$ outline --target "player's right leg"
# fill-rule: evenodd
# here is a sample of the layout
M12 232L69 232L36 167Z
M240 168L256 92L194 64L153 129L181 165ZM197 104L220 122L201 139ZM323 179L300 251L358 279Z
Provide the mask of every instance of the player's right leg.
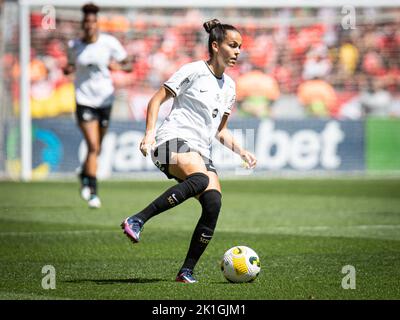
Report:
M158 214L174 207L184 202L184 201L201 193L206 189L209 183L209 179L203 159L197 152L173 153L172 151L171 156L172 160L168 167L169 175L173 176L180 182L170 188L157 198L151 202L148 206L138 213L132 216L127 218L122 222L121 226L125 233L134 243L140 241L140 234L143 229L143 225L151 218Z

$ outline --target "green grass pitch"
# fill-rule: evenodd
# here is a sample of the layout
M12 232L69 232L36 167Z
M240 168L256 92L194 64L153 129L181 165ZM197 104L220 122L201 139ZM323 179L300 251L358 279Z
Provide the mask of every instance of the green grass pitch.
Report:
M179 206L152 219L145 226L140 244L133 245L122 232L119 225L123 218L141 209L168 187L172 182L113 181L100 183L100 194L103 204L101 210L90 210L79 197L77 182L52 182L22 183L0 182L0 299L234 299L400 299L400 179L357 179L255 180L222 180L223 206L214 237L194 271L199 283L191 285L174 282L175 275L185 257L191 234L200 214L200 205L192 199ZM219 265L220 259L225 250L236 245L247 245L259 253L262 270L256 282L245 284L230 284L222 276ZM45 264L54 266L56 273L56 290L42 289L42 268ZM347 274L342 273L342 268L347 265L354 266L356 289L342 289L342 280Z

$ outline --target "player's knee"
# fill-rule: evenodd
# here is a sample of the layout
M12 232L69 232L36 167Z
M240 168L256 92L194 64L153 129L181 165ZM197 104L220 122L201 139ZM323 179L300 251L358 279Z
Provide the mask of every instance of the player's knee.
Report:
M205 192L200 196L199 200L202 206L202 216L201 218L204 224L210 228L214 229L216 225L222 204L222 198L221 193L217 190L213 189Z
M98 155L100 152L100 146L94 143L89 143L88 146L88 153Z
M190 175L185 181L188 186L189 189L192 196L194 196L198 194L203 192L208 186L209 182L209 178L206 174L202 173L197 173Z

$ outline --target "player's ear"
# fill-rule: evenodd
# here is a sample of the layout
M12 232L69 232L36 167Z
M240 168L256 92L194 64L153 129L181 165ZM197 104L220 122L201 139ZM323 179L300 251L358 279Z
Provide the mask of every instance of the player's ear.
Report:
M218 53L219 49L219 45L218 45L217 41L213 41L212 44L212 48L215 53Z

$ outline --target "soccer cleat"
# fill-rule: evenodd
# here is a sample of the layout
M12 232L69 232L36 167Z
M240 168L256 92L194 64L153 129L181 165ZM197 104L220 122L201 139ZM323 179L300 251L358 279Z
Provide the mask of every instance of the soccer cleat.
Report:
M184 268L180 270L175 280L176 282L189 283L194 283L199 282L194 278L193 273L193 271L192 270L187 268Z
M141 219L134 217L127 217L121 224L121 228L122 228L124 232L133 243L136 243L140 241L140 233L142 232L144 223Z
M88 202L89 208L100 208L101 206L101 202L98 196L96 195L91 195L89 200Z
M81 191L80 189L80 194L83 200L84 199L85 201L89 201L91 196L91 191L89 186L82 186Z

